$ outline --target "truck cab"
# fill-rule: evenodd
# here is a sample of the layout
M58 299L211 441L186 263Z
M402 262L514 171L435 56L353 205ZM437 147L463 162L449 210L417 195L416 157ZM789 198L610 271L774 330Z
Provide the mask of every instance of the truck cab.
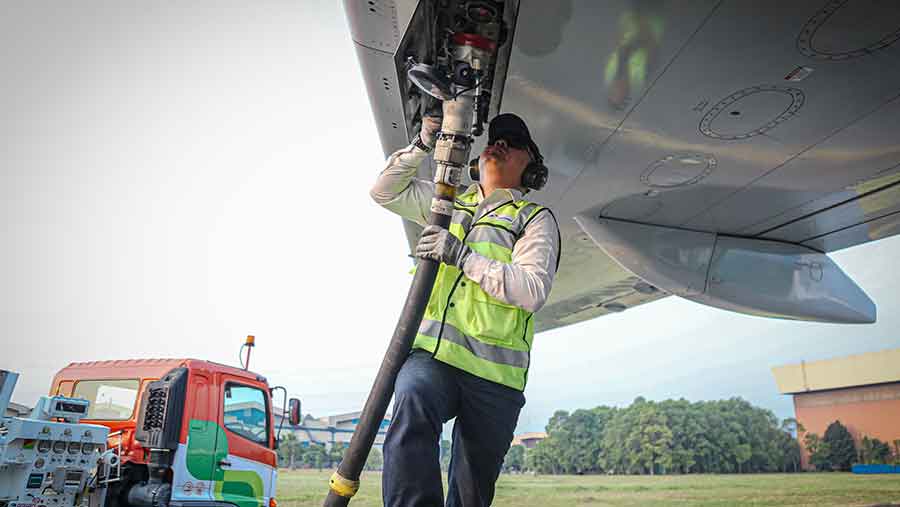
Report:
M201 506L273 507L277 474L276 440L271 393L266 379L256 373L212 362L192 359L146 359L73 363L59 371L54 379L49 393L90 400L90 410L83 422L103 425L110 429L109 448L118 450L121 469L118 479L111 486L107 501L110 506L182 507ZM299 416L299 401L291 400L292 410Z

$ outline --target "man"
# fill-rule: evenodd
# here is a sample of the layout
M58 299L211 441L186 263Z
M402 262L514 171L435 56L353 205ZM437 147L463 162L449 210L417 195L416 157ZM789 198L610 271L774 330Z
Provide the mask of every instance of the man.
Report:
M560 240L558 225L549 209L524 199L527 184L540 187L528 173L543 168L540 152L523 121L514 114L498 115L489 125L488 145L479 156L479 182L457 197L450 230L427 225L415 250L416 256L441 262L437 278L411 353L400 372L395 385L393 417L384 445L383 501L386 506L435 506L444 504L439 462L439 440L443 423L455 417L447 499L447 507L488 507L523 404L533 333L533 315L547 300L558 263ZM416 143L394 153L370 193L375 202L410 220L425 225L430 212L434 183L414 178L418 166L433 148L441 119L426 117Z

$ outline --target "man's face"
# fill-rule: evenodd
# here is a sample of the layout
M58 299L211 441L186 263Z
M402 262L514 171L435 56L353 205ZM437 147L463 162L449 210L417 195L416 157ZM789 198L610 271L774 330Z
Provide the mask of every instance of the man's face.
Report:
M493 188L514 188L520 186L522 174L532 158L525 147L514 147L521 145L507 140L500 137L492 144L485 147L479 159L480 173L480 181L484 184Z

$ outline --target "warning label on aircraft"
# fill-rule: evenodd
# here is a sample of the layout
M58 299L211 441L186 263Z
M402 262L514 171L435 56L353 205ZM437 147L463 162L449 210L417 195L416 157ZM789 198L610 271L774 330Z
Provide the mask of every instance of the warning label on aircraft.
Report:
M801 81L810 75L814 71L811 67L799 66L791 72L786 76L785 75L785 80L796 82Z

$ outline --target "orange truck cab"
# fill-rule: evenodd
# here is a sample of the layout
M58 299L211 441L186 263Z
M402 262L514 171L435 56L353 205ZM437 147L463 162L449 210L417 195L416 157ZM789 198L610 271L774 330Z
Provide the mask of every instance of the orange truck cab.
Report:
M90 400L88 416L81 421L110 427L109 449L119 449L120 475L110 485L107 501L108 507L274 507L277 472L276 443L271 391L265 378L252 372L212 362L192 359L147 359L72 363L54 376L50 394ZM291 399L291 420L299 419L299 401Z

